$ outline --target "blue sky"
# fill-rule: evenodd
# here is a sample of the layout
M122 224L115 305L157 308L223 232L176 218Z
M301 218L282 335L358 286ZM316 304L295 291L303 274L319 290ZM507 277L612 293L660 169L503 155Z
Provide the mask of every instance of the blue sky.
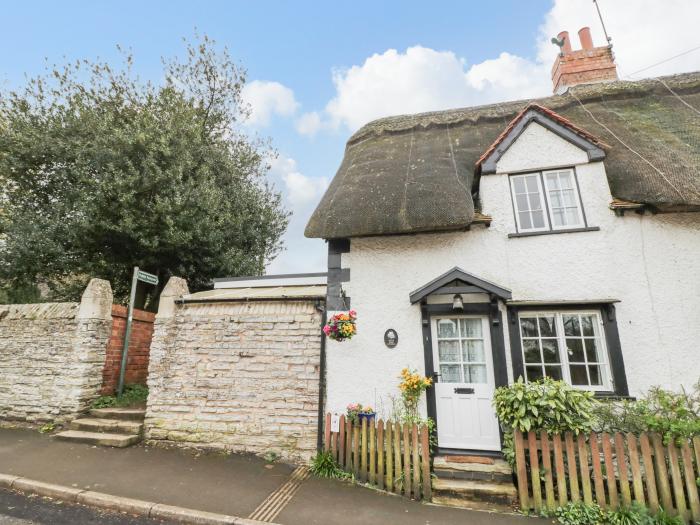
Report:
M26 75L41 73L46 59L53 62L86 57L118 62L117 43L133 51L136 71L143 77L158 80L161 72L160 57L183 54L182 37L192 38L196 28L226 47L249 71L248 99L254 110L248 132L271 138L280 155L269 175L295 214L285 239L286 249L268 268L269 273L316 271L325 269L324 241L303 239L303 226L341 161L345 141L363 122L389 114L430 110L549 95L549 69L557 51L547 40L561 30L569 30L576 48L576 30L590 24L596 45L604 42L591 0L396 1L312 2L155 1L143 2L69 1L55 2L15 2L4 4L0 37L0 83L4 89L21 83ZM693 0L599 0L614 46L622 77L700 44L693 22L700 19L700 2ZM632 78L700 69L700 53L693 52L660 65Z

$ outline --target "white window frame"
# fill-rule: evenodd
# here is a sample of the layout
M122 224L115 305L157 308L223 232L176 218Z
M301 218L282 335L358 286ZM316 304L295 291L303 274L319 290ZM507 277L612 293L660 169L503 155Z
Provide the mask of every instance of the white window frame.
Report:
M551 229L547 203L546 202L544 189L542 183L542 178L540 172L531 172L509 176L510 182L511 195L516 223L518 232L531 232L550 231ZM536 178L543 214L544 226L540 227L522 228L520 220L520 211L518 207L514 183L515 179L522 179L533 176ZM532 210L527 210L530 214L530 215L532 221Z
M542 178L544 186L545 196L545 200L550 223L552 230L564 230L585 227L585 219L584 219L582 202L579 195L578 184L575 171L570 168L563 168L544 171L542 173ZM571 176L573 192L578 214L578 222L575 224L560 226L556 226L553 215L553 211L550 198L550 189L547 178L547 174L558 173L562 172L568 172Z
M562 379L573 388L589 391L614 392L610 357L607 347L601 312L597 310L538 310L534 311L520 312L518 316L517 330L521 348L521 355L523 366L523 378L527 383L527 369L528 363L526 362L521 323L521 318L530 318L540 316L554 316L557 333L556 337L559 353L559 358L562 369ZM597 341L603 361L595 363L601 369L601 385L573 385L571 380L569 356L567 350L563 321L563 316L572 314L581 315L593 315L596 321ZM586 349L584 345L584 358Z

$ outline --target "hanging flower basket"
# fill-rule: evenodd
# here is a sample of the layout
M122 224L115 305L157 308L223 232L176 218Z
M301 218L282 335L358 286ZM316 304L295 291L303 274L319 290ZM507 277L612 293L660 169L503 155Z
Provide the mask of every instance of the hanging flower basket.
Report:
M331 339L338 341L343 341L347 339L351 339L356 333L356 321L357 315L355 310L351 310L346 313L340 313L332 316L323 329L324 334Z

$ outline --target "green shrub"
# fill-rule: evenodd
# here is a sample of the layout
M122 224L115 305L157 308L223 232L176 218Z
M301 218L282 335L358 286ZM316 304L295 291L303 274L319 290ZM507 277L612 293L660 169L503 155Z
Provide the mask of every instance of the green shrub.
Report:
M661 434L666 444L672 440L680 438L685 439L700 434L700 381L689 391L673 392L656 387L652 388L643 396L633 401L612 402L598 403L594 410L594 427L595 431L616 432L629 432L637 434L644 432L656 432Z
M128 407L145 403L148 397L148 389L146 386L137 384L124 385L124 390L121 396L101 396L94 400L91 405L92 408Z
M342 479L350 477L350 474L344 471L336 461L330 451L323 452L319 452L313 459L309 468L310 472L319 477Z
M603 518L603 511L598 505L594 504L589 505L582 502L568 503L565 507L560 507L556 510L555 514L559 522L563 525L601 525Z
M525 383L521 378L511 385L496 389L494 397L494 406L500 422L508 429L516 429L524 432L544 430L551 433L570 431L576 434L589 431L593 423L592 409L595 402L592 393L576 389L564 382L547 378L534 382Z
M654 523L654 519L649 515L648 511L645 507L638 505L634 505L631 507L618 509L606 512L604 518L604 523L608 525L651 525Z

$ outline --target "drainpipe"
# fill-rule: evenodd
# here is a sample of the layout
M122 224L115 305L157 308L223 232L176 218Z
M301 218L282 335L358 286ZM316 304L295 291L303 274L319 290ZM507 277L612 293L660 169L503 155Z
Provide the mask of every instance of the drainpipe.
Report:
M325 378L326 368L326 336L322 329L325 325L327 320L327 310L323 302L318 301L315 308L322 313L321 326L320 358L319 367L319 387L318 410L317 441L317 451L320 452L323 450L323 442L325 414L324 413L325 388L326 384Z

